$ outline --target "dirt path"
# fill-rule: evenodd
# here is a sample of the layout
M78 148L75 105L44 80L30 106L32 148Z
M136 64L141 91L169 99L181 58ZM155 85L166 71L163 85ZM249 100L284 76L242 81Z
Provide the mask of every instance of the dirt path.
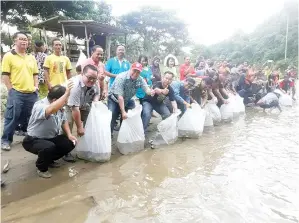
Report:
M1 196L2 206L14 201L25 198L49 189L72 179L69 175L69 168L75 169L79 174L89 170L89 169L102 164L96 163L92 163L81 160L79 160L75 163L68 163L62 160L58 160L63 166L57 169L50 169L51 173L53 173L53 177L50 179L43 179L37 176L36 171L35 163L37 156L24 150L21 144L23 137L15 136L11 151L1 151L1 170L8 159L10 163L10 170L6 173L1 175L1 179L5 181L5 187L1 191ZM112 149L111 163L120 156L121 156L116 147L117 132L115 132ZM160 119L154 117L153 123L150 127L149 139L154 136L156 126Z

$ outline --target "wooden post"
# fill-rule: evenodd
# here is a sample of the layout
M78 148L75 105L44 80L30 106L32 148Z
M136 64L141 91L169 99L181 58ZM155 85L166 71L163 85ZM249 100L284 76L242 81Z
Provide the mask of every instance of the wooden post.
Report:
M62 24L63 37L64 41L64 55L67 56L66 49L66 44L65 31L63 23Z
M47 46L48 48L49 46L48 45L46 31L44 26L43 29L43 30L45 42Z
M110 54L111 50L110 47L111 49L110 38L109 33L106 37L106 52L107 60L111 59L110 58Z
M90 57L89 46L89 39L88 38L87 27L85 23L85 36L86 40L87 54L88 59Z

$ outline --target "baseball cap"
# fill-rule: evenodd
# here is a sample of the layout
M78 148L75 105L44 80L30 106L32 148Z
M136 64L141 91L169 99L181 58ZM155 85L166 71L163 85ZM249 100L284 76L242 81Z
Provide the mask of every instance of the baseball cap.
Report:
M142 72L143 67L141 66L143 65L137 62L136 62L132 64L131 69L133 70L137 70L141 72Z

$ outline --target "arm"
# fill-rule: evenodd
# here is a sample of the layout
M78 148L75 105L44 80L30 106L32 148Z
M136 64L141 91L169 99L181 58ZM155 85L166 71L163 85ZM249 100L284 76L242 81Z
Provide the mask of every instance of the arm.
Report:
M216 89L214 89L213 93L217 96L219 97L217 98L221 98L220 99L224 104L226 100L223 98L218 88Z
M38 90L39 88L38 76L39 72L38 69L37 62L34 57L35 62L34 67L33 76L35 89Z
M52 87L50 83L50 76L49 78L50 74L50 58L48 57L46 57L44 64L44 71L45 83L47 84L49 91Z
M6 86L8 91L12 88L12 86L9 75L11 74L6 74L2 73L2 80L5 85Z
M68 85L67 89L64 95L50 104L45 110L45 117L47 118L52 114L54 114L59 110L65 105L65 103L70 95L70 90L72 89L73 85L73 84L71 81Z
M105 69L106 69L105 74L106 76L114 78L116 77L116 75L111 73L112 69L112 65L113 61L110 59L109 59L106 64Z
M176 101L171 101L172 106L173 110L173 112L174 114L177 110L177 105Z
M66 71L67 79L70 79L72 77L71 73L72 67L71 63L68 57L66 57L67 61L66 62Z
M44 73L45 81L47 85L49 90L52 88L51 83L50 85L49 72L49 68L44 67Z
M80 110L78 106L73 106L72 109L72 116L74 120L77 127L77 134L80 136L84 135L84 131L83 122L81 120L81 114Z
M174 83L176 84L172 86L174 93L174 97L176 101L185 105L189 107L190 105L188 102L183 99L180 95L180 84L178 83Z
M5 54L7 55L4 55L2 62L2 80L5 85L6 85L7 89L8 90L9 90L13 87L12 86L10 79L11 69L10 63L10 59L9 55Z

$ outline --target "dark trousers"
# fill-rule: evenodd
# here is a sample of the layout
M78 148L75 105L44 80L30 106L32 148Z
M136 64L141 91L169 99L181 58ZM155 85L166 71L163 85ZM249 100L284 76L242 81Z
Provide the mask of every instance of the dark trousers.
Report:
M41 139L28 136L25 137L22 144L25 150L34 154L38 155L38 158L36 162L36 167L42 172L43 172L47 171L50 164L54 161L59 159L73 150L75 146L74 146L73 142L68 139L65 135L59 135L51 139Z
M111 133L112 135L113 131L115 125L118 118L121 113L120 109L119 104L112 99L111 100L111 96L109 96L108 99L108 109L112 112L111 129ZM125 105L125 109L127 112L130 108L131 109L135 108L135 102L133 100L129 100L129 102Z
M4 116L5 120L4 121L4 126L2 138L2 143L12 143L13 141L13 136L17 125L21 124L22 128L21 130L26 131L27 131L28 122L31 115L32 110L34 103L38 100L38 96L37 92L31 93L22 93L17 91L13 89L11 89L8 93L7 103L6 110Z
M142 106L142 112L141 116L143 124L144 132L145 133L151 119L153 110L160 114L163 120L170 116L171 114L169 110L165 104L163 103L150 103L147 101L143 101Z

